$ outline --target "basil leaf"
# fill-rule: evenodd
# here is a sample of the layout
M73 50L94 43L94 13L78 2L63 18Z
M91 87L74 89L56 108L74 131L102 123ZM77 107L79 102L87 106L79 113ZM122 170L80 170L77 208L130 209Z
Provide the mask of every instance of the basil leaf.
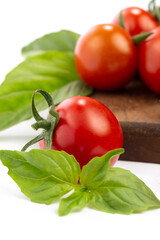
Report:
M118 168L110 168L107 172L105 177L99 186L91 191L92 196L91 199L91 203L99 210L106 212L111 213L130 214L134 212L138 212L146 210L150 208L160 208L160 202L149 188L145 185L146 184L129 171L124 169Z
M88 203L89 201L89 193L84 191L76 191L68 197L66 198L61 199L58 212L59 214L59 216L64 216L70 213L73 208L80 209L84 208Z
M37 89L43 89L46 91L51 92L59 88L72 81L80 79L76 71L74 62L73 53L54 52L52 51L40 55L31 57L27 59L20 64L9 73L7 74L5 79L3 83L1 84L0 89L0 96L4 96L4 95L22 91L30 91L32 92Z
M0 87L0 130L3 130L16 124L32 117L31 110L31 100L33 92L37 89L43 89L50 92L56 104L69 97L80 95L88 95L92 93L92 89L80 80L74 83L75 80L79 79L75 69L73 57L72 53L51 52L47 52L43 54L35 57L31 57L26 60L19 65L14 69L7 75L5 80ZM42 101L40 96L37 97L37 104L39 104L39 111L47 108L45 101Z
M93 90L90 86L86 85L83 81L79 80L74 81L54 91L51 95L54 101L55 106L67 98L69 98L75 96L87 96L92 94Z
M110 160L114 157L123 153L124 153L124 149L118 149L110 151L104 155L100 157L96 157L89 161L88 164L83 167L82 172L80 177L80 181L82 185L86 186L88 188L95 188L95 186L99 186L105 177L110 167Z
M22 48L22 55L25 56L34 55L47 51L60 51L64 52L69 51L74 51L75 45L80 35L76 33L66 30L61 30L61 31L48 34L32 42L28 45Z
M81 170L79 164L73 156L62 151L46 150L32 150L29 152L23 152L4 150L0 150L0 158L2 161L3 165L7 166L9 170L8 173L19 186L22 192L34 202L49 204L55 201L73 189L76 190L70 196L61 200L59 208L59 215L62 216L67 215L72 209L77 208L82 209L90 202L94 207L102 211L110 213L131 214L129 213L143 211L150 208L160 208L160 200L158 200L152 191L147 187L143 181L142 181L129 171L121 168L109 168L109 162L112 157L124 151L121 148L110 152L106 155L92 159L84 168L85 168L81 176L81 180L84 184L84 186L78 184ZM83 174L89 174L86 178Z
M49 204L55 201L60 197L70 191L77 186L78 181L80 172L80 167L78 163L74 157L62 151L44 150L36 150L38 149L27 152L23 152L4 150L0 150L0 158L3 164L9 169L8 173L18 185L23 193L33 201L35 202Z

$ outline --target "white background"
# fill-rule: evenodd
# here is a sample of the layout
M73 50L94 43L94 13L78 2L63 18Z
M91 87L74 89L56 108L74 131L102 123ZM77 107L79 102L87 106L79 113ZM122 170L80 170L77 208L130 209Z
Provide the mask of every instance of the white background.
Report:
M48 240L53 239L68 239L72 240L87 239L132 239L136 240L141 239L160 239L160 235L159 231L160 225L160 210L152 210L139 214L133 214L128 216L115 214L109 214L93 210L86 208L80 212L73 213L65 217L58 217L57 212L58 206L58 202L49 206L33 203L22 194L17 186L7 174L7 170L0 162L0 240L13 239L19 240L22 239L37 239L39 240L44 239ZM91 27L100 23L109 23L120 9L129 6L138 6L147 8L147 1L137 0L132 1L122 0L114 0L110 1L104 0L48 0L43 1L37 0L0 0L0 82L2 82L6 73L23 60L20 54L20 49L31 41L45 34L62 29L68 29L83 34ZM116 166L122 167L130 170L145 182L160 199L160 165L119 161ZM23 145L36 134L30 127L31 120L20 124L0 133L0 149L11 149L20 150Z

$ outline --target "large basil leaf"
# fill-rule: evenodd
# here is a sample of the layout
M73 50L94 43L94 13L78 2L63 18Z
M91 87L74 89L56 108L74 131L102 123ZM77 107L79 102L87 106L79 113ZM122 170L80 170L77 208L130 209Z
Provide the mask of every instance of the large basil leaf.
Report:
M14 69L7 75L5 80L0 87L0 130L3 130L20 122L30 118L32 116L31 111L31 100L33 92L37 89L42 89L47 91L51 93L56 104L57 104L67 98L77 95L88 95L92 93L92 89L82 82L79 78L76 72L72 53L52 52L46 52L44 54L28 58ZM39 110L43 110L47 107L46 103L38 96L36 98L39 106Z
M66 30L61 30L61 31L48 34L32 42L28 45L22 48L22 52L23 56L35 55L46 51L60 51L64 52L71 51L73 52L75 47L75 45L80 35L76 33Z
M0 158L4 166L8 167L9 170L8 173L18 185L23 193L33 201L35 202L49 204L55 201L62 196L76 187L79 177L80 171L80 167L78 163L73 156L69 155L63 151L43 150L31 150L30 152L6 151L0 150Z
M51 92L58 88L59 88L72 81L79 79L76 71L74 62L73 53L69 53L59 52L50 51L40 55L31 57L27 59L20 64L9 73L7 74L5 79L3 83L1 84L0 89L0 96L21 91L33 91L37 89L43 89L47 91Z

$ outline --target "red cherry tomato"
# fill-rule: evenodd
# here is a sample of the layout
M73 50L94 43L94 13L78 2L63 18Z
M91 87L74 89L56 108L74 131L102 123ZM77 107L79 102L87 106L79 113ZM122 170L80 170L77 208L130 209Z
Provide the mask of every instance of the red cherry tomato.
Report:
M116 118L110 110L106 106L94 99L87 97L77 96L65 100L56 107L56 111L59 113L60 119L58 124L54 132L53 136L52 149L59 150L63 150L70 154L74 155L77 160L80 164L81 168L91 160L94 156L100 156L104 154L110 150L121 148L123 143L123 137L122 130ZM118 159L118 157L114 157L111 161L111 166L113 166ZM45 141L41 140L40 144L40 148L45 149Z
M137 7L130 7L123 10L122 11L124 22L125 27L129 34L132 36L139 34L143 32L150 32L160 24L158 22L149 12ZM119 14L118 14L113 21L113 24L118 25L119 25Z
M140 44L138 48L139 55L138 60L138 66L140 74L142 79L151 90L159 94L160 94L160 26L153 31L153 34Z
M105 90L112 90L117 89L123 86L129 82L132 78L136 71L136 48L132 41L132 40L128 33L122 28L118 26L111 24L102 24L96 26L92 28L84 35L80 37L76 45L75 50L75 62L78 73L84 82L93 87L98 89Z

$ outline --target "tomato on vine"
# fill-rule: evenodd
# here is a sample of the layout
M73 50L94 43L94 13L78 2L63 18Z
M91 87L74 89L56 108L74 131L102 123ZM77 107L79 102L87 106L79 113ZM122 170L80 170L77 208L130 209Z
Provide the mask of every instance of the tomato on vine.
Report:
M45 92L41 90L37 91L44 96L48 102L49 106L51 106L49 118L46 120L40 117L38 113L35 108L34 101L34 96L32 102L32 111L34 116L37 121L33 126L35 129L42 128L46 129L37 137L24 146L23 151L27 148L32 144L40 140L40 148L45 149L63 150L70 154L74 155L77 160L82 168L85 165L94 157L103 155L109 151L114 149L121 148L123 144L123 135L121 127L118 121L112 112L104 105L98 101L94 99L88 97L80 96L72 97L67 99L62 102L54 109L51 96ZM111 166L113 166L118 159L117 155L111 161Z

